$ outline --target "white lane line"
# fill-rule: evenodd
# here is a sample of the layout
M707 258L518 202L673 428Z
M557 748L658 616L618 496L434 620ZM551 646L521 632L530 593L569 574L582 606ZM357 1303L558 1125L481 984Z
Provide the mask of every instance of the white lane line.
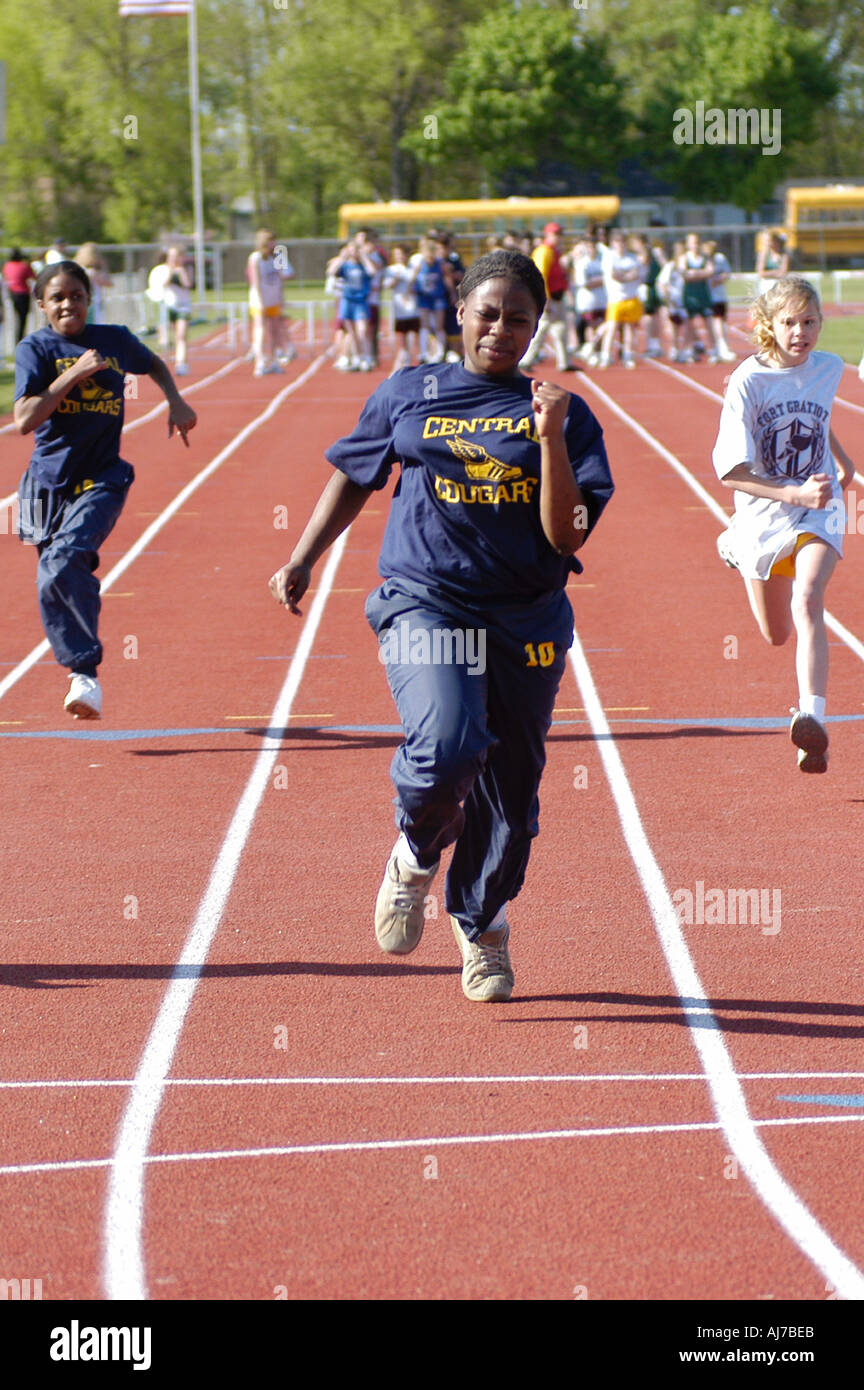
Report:
M597 384L584 376L585 383L603 400L605 405L634 431L645 442L668 463L725 528L728 524L730 515L692 474L687 467ZM860 660L864 663L864 643L848 630L827 608L824 612L826 626L839 637ZM656 363L651 363L661 370L672 370ZM678 373L672 375L679 376L689 384L689 379ZM864 484L864 476L859 479Z
M147 1295L142 1239L145 1163L150 1137L163 1097L165 1083L197 984L231 891L240 860L282 743L278 735L267 735L263 743L223 841L196 916L144 1048L117 1136L105 1216L103 1277L108 1298L143 1300ZM347 529L333 546L301 630L297 646L268 724L271 729L284 731L348 537Z
M185 486L146 529L125 554L100 582L100 593L106 593L189 498L246 440L256 430L276 413L284 400L308 380L326 360L326 356L321 356L313 361L307 369L275 396L267 408L244 427L216 457ZM0 681L0 700L50 649L50 643L44 639Z
M462 1146L476 1144L501 1144L603 1137L619 1137L724 1131L721 1123L712 1121L555 1130L484 1134L470 1134L270 1146L256 1148L150 1154L142 1156L142 1164L149 1166L166 1163L297 1156L311 1156L338 1153L377 1152L423 1147ZM0 1176L5 1176L113 1167L117 1160L110 1158L99 1158L0 1166ZM864 1115L838 1115L759 1119L747 1118L752 1127L776 1128L812 1125L862 1123ZM116 1297L141 1298L147 1295L129 1292ZM860 1297L843 1291L837 1285L842 1297Z
M706 1082L705 1072L689 1073L551 1074L406 1076L314 1076L165 1078L165 1087L182 1086L201 1087L230 1086L354 1086L510 1084L639 1083ZM0 1089L19 1089L131 1087L135 1079L80 1079L8 1080L0 1081ZM852 1080L864 1078L864 1071L738 1072L740 1080L768 1080L841 1079Z
M778 1170L758 1136L731 1058L686 944L678 916L642 824L637 805L577 633L569 655L618 812L624 838L643 887L667 964L684 1012L688 1018L692 1040L706 1074L714 1108L727 1142L762 1201L792 1240L846 1299L864 1300L864 1275L834 1242ZM687 1005L685 1000L707 1001L697 1006Z
M193 383L186 385L181 383L183 396L190 395L242 365L245 359L241 357L233 359L214 372ZM125 423L121 434L136 429L167 410L167 403L163 400L145 414ZM0 500L0 511L9 508L17 501L17 491ZM0 428L0 434L12 432L15 430L14 422Z

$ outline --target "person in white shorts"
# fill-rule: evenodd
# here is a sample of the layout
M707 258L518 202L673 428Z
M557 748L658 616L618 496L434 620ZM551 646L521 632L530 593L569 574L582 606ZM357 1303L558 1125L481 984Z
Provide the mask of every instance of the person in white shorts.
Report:
M740 364L730 377L713 454L714 467L723 484L735 489L735 515L717 542L721 559L741 572L759 629L770 645L784 645L795 631L798 705L794 710L789 734L798 751L798 767L807 774L827 771L828 736L824 726L828 670L828 646L824 615L824 593L841 553L845 519L843 492L854 475L854 466L830 430L831 408L845 366L840 356L815 349L822 322L818 296L813 286L799 275L782 278L754 302L752 313L757 353Z

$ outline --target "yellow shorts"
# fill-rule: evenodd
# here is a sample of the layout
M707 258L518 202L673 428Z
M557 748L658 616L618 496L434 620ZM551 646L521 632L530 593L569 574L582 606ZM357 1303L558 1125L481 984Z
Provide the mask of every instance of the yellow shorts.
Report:
M282 306L269 306L262 308L254 306L250 306L250 313L252 317L279 318L282 314Z
M800 548L808 542L823 539L811 533L803 533L797 537L793 553L783 557L775 563L770 572L769 577L780 576L795 579L795 559Z
M607 320L617 323L630 324L635 324L640 321L643 313L643 307L641 301L637 298L622 300L607 307Z

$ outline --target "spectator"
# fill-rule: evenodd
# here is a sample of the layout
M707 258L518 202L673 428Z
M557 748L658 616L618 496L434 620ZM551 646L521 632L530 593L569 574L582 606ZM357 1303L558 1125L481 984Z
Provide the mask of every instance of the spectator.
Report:
M26 324L31 301L30 290L36 276L30 262L18 247L14 247L1 270L12 302L16 320L16 344L21 341L26 331Z
M102 290L111 286L113 282L106 263L95 242L86 242L79 249L76 256L76 263L82 266L87 272L91 287L91 296L87 319L87 323L98 324L104 323Z
M285 350L283 340L283 280L294 276L293 268L285 255L280 256L281 264L276 259L276 246L274 234L269 229L260 229L256 234L255 249L248 258L246 273L249 286L249 306L253 329L254 376L281 372L280 359L290 360L294 355L293 349Z
M547 295L546 304L538 324L536 333L521 364L523 368L530 369L536 362L547 334L552 337L557 369L561 371L571 370L566 351L566 306L564 297L569 285L568 273L560 255L562 228L557 222L549 222L544 229L543 240L533 253L532 258L543 276Z
M403 246L397 244L392 251L392 262L383 273L383 285L391 289L397 350L391 375L403 367L412 365L412 350L416 352L420 327L416 298L412 287L413 274L409 266L407 252Z

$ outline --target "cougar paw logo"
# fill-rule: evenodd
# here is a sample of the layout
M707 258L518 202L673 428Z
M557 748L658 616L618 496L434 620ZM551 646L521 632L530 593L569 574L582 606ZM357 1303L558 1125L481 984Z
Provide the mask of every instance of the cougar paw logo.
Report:
M465 440L460 437L452 438L448 437L447 442L453 453L464 463L467 476L472 479L499 482L521 477L523 472L519 467L507 465L490 455L483 445Z

